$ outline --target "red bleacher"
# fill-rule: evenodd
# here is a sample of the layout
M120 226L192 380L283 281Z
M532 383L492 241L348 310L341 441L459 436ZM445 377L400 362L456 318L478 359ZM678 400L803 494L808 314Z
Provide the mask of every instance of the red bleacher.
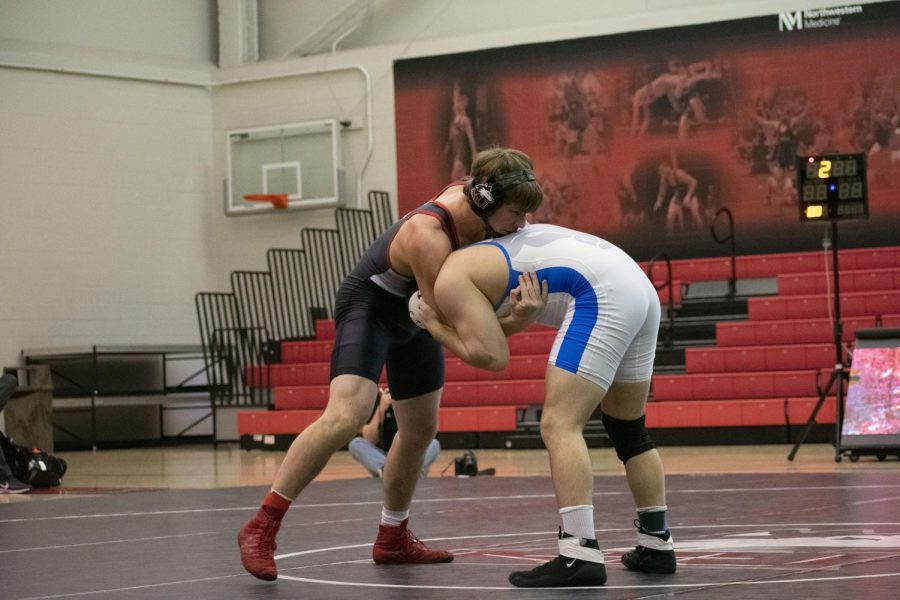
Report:
M840 278L841 293L876 291L888 289L900 290L900 268L886 268L843 272ZM823 277L821 273L804 273L802 274L784 274L778 276L778 290L780 296L809 295L831 293L831 279Z
M833 290L833 278L825 273L832 268L832 255L818 252L737 258L738 277L778 277L778 296L749 298L747 322L719 322L716 327L716 346L711 348L687 348L685 352L686 374L656 375L653 382L653 401L648 406L648 425L654 427L783 425L805 423L817 402L820 388L825 386L836 361L832 320L833 297L825 293ZM842 336L843 342L852 343L856 329L900 326L900 247L840 251ZM816 418L819 423L833 423L835 418L835 398L826 399ZM721 262L712 261L709 269L721 269ZM685 277L684 272L673 267L674 276Z
M782 345L739 347L685 348L685 366L688 373L704 372L709 373L723 372L770 371L800 369L829 369L835 364L836 358L833 344L795 344Z
M654 375L653 400L659 402L689 399L693 400L712 399L738 399L816 396L817 370L793 370L791 371L755 371L739 373L692 373L673 375Z
M736 276L742 279L775 277L782 274L818 273L831 268L832 254L819 251L736 256ZM731 275L731 260L727 257L677 260L672 261L672 279L693 282L717 280L727 280ZM900 267L900 246L874 248L841 250L839 256L841 271L860 270L867 270ZM665 279L666 273L662 265L657 265L654 271L654 281L660 282ZM646 272L647 263L640 263Z
M831 254L815 252L738 256L736 266L738 278L778 278L779 295L749 299L747 321L717 323L715 347L685 349L685 374L654 375L652 397L647 410L647 426L657 428L776 426L805 423L818 399L818 388L826 383L835 362L829 286L824 274L831 269ZM510 338L511 361L507 369L498 373L474 369L449 354L438 430L446 432L515 430L518 410L543 403L546 359L556 331L535 327ZM319 321L316 325L316 340L281 343L282 364L252 369L246 374L249 383L273 387L274 411L240 411L237 425L240 434L298 433L320 416L328 398L328 367L334 335L333 321ZM896 247L844 250L840 252L841 302L845 342L852 342L857 328L900 327L900 246ZM730 278L730 258L672 260L673 300L679 304L684 283ZM817 417L819 423L835 422L834 397L827 399ZM659 264L653 273L657 282L666 275Z
M826 319L806 319L759 321L727 322L716 323L716 340L718 346L740 346L788 344L833 343L834 333L831 321ZM842 317L843 328L842 339L845 343L853 341L857 329L880 327L900 327L900 314L884 314L886 315L845 318Z
M748 312L750 321L765 320L786 320L830 317L833 302L830 295L824 294L815 295L763 297L749 299ZM840 300L842 317L873 316L896 313L900 312L900 295L897 290L868 292L840 293ZM891 281L886 281L884 285L892 285Z
M648 404L646 424L648 428L676 428L758 426L767 426L800 425L806 423L809 416L818 401L817 397L790 398L682 401ZM826 399L817 416L817 423L835 423L835 398Z

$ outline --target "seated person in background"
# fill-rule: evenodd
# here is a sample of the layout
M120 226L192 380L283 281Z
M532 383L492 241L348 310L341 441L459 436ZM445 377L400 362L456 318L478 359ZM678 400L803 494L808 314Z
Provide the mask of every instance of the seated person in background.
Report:
M594 526L592 463L582 430L599 405L603 424L626 471L626 477L637 511L637 547L621 555L622 564L630 570L659 574L676 572L673 539L666 525L666 505L663 466L659 455L645 428L645 407L651 382L661 310L657 292L640 267L626 253L609 242L585 233L548 224L532 224L510 235L474 244L450 254L441 269L434 286L435 307L410 301L411 316L457 356L475 367L496 371L503 370L509 362L509 347L498 318L512 303L542 301L536 321L558 328L545 375L545 399L539 428L549 455L551 476L561 520L558 557L531 570L511 573L508 581L518 587L602 586L607 580L605 564Z
M394 415L391 395L388 387L378 391L376 406L371 418L361 430L359 436L350 441L348 448L351 455L374 477L381 478L389 449L397 432L397 423ZM437 439L433 439L427 447L425 453L425 458L422 470L422 477L427 477L429 469L440 453L441 447Z
M29 492L32 488L28 485L18 480L13 474L4 456L2 451L0 451L0 493L19 494ZM8 400L12 397L18 386L18 380L14 375L7 373L0 376L0 410L1 412Z

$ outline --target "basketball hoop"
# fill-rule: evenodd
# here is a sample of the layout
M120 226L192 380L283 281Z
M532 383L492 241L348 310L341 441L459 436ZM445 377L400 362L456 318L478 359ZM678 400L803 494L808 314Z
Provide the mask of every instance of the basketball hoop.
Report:
M289 205L289 198L288 194L249 194L242 197L246 200L253 202L270 202L275 209L287 209Z

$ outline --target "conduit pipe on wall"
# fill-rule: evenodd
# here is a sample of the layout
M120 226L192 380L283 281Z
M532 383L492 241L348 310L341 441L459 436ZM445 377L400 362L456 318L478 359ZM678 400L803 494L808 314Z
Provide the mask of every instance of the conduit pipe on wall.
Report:
M22 63L0 61L0 68L85 76L112 79L166 84L210 89L222 86L259 82L352 70L358 70L365 78L366 100L367 152L362 165L357 175L357 193L358 205L362 207L362 178L367 168L374 149L373 115L374 111L372 83L369 71L362 65L354 64L295 71L280 74L240 78L218 81L200 81L185 79L145 76L96 70L38 65Z

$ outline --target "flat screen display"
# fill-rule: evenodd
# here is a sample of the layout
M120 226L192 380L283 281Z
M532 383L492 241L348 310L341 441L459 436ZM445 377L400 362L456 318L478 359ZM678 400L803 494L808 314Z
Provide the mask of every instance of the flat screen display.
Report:
M842 430L841 448L891 448L900 447L900 329L886 330L866 330L857 332L856 346L853 352ZM867 331L879 333L869 338Z

